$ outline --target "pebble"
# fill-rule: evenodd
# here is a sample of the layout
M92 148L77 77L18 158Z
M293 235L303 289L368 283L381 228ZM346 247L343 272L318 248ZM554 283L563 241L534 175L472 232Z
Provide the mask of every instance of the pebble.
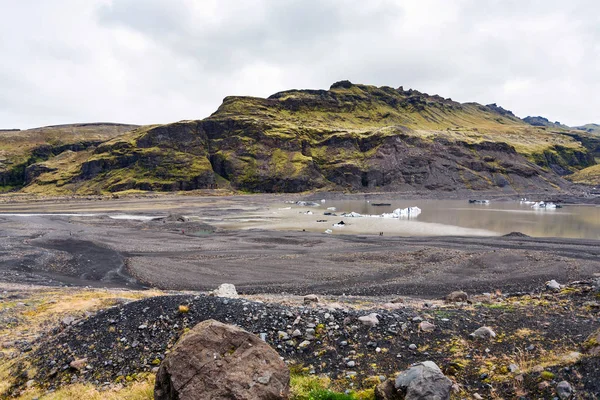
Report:
M298 347L299 349L303 349L307 347L311 344L311 342L307 340L306 340L302 342L301 342Z
M415 350L417 349L417 345L415 344L410 344L408 348L411 350Z
M348 361L346 365L351 368L355 367L356 364L355 361Z
M562 381L558 383L556 387L556 391L558 395L561 400L566 400L572 397L573 393L573 390L569 382L565 381Z

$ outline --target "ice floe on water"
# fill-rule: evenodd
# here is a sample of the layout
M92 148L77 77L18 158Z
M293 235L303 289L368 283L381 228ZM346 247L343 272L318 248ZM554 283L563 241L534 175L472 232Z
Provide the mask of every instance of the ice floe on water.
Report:
M358 218L362 217L369 218L381 218L394 219L413 218L418 216L422 211L419 207L415 206L402 209L400 208L396 209L391 213L375 214L377 215L369 214L361 214L354 212L344 213L340 215L343 217Z

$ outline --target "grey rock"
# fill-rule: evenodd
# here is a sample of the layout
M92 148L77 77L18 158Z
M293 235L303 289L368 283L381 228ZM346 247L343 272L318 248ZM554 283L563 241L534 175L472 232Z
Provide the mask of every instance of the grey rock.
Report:
M481 327L469 335L473 338L480 339L490 339L496 337L496 334L491 328L487 327Z
M562 381L558 383L556 387L556 391L561 400L565 400L570 399L573 395L573 389L569 382L565 381Z
M415 350L417 349L417 345L415 344L410 344L408 348L411 350Z
M319 299L317 295L313 294L310 294L303 297L304 304L318 303L319 301Z
M307 347L311 344L311 342L307 340L306 340L302 342L301 342L298 347L299 349L303 349Z
M216 289L212 292L213 295L219 297L234 298L238 298L239 296L235 287L233 284L225 283L223 283Z
M154 400L185 400L208 399L214 400L237 399L257 400L270 399L287 399L289 391L289 371L277 352L256 336L236 326L223 324L213 320L207 320L198 324L180 339L163 361L157 373L154 395Z
M466 302L468 299L468 295L466 292L462 291L455 291L450 293L450 294L446 296L446 301L449 302Z
M363 325L367 326L374 327L379 324L378 316L379 315L375 313L371 313L371 314L364 316L359 317L358 319Z
M388 381L381 384L376 389L376 399L389 400L401 399L410 400L449 400L452 386L452 381L445 376L434 362L430 361L426 361L412 365L409 369L398 375L393 384L393 389Z
M550 280L545 283L545 286L547 290L558 291L562 288L562 284L561 286L556 280Z
M431 332L435 330L435 325L427 321L422 321L419 325L420 330L424 332Z

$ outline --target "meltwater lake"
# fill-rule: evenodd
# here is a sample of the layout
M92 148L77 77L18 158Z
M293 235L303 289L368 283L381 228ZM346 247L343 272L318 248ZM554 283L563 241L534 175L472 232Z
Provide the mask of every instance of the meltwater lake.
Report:
M245 213L239 216L222 221L219 225L232 228L245 228L318 231L332 230L331 234L373 234L419 236L491 236L519 232L536 237L552 237L600 239L600 207L593 205L567 205L555 209L533 208L531 204L524 204L518 201L493 201L488 204L472 204L465 200L399 200L389 199L370 202L363 200L328 200L315 206L280 203L275 205L266 212ZM397 208L416 207L421 208L421 214L395 219L373 217L385 213L391 213ZM342 214L352 212L368 216L358 217L343 217ZM333 227L343 220L345 225ZM376 205L387 202L391 205ZM336 215L324 215L330 213Z

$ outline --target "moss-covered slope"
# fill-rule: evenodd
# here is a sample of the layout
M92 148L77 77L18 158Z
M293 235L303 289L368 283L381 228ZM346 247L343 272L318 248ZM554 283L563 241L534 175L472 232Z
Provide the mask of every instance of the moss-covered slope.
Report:
M324 188L351 190L484 190L500 188L505 191L554 190L569 184L560 177L594 164L593 155L575 138L529 125L500 107L458 102L410 90L358 85L345 81L333 84L330 90L293 90L278 93L267 98L228 97L214 114L202 121L185 121L166 125L141 127L109 140L83 155L70 155L68 168L58 166L59 160L49 160L36 167L35 177L27 182L24 191L41 193L52 191L71 193L114 192L131 189L152 190L179 190L225 187L254 192L293 192Z
M52 126L25 130L6 130L0 131L0 192L18 188L32 182L39 174L48 169L43 163L48 160L66 151L79 152L95 146L137 127L133 125L106 123L90 123ZM38 163L42 163L38 166L33 165Z

